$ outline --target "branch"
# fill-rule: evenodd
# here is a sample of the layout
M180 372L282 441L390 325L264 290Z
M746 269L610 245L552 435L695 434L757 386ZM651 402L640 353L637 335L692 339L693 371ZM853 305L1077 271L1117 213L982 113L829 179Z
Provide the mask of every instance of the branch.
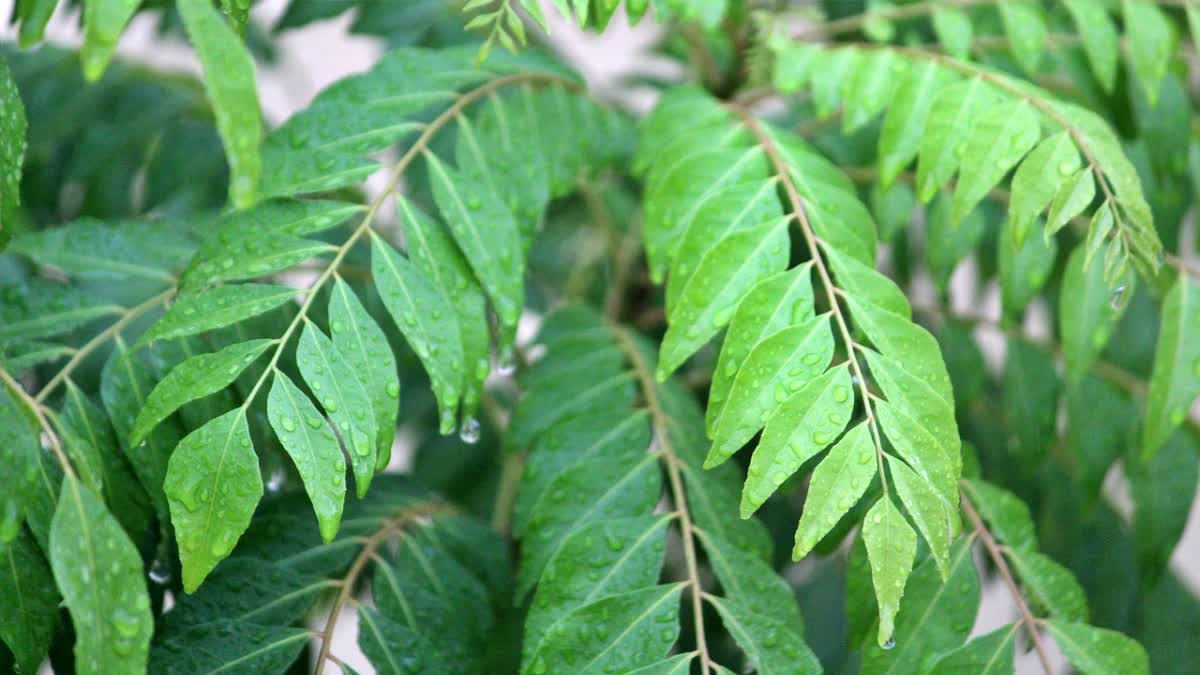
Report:
M363 542L363 547L351 565L346 575L340 582L341 589L331 608L327 618L325 627L317 637L321 644L314 671L315 675L322 675L327 660L335 660L330 651L332 644L332 636L343 608L350 599L357 581L368 561L372 559L380 545L390 536L400 534L406 528L417 520L452 510L450 506L434 503L426 503L406 510L384 522L380 528Z
M612 326L611 331L631 363L653 422L654 442L658 447L667 471L672 498L680 520L681 536L687 574L687 583L692 602L693 620L702 675L715 670L715 665L709 652L703 619L702 590L695 549L695 527L689 510L681 473L681 461L673 449L667 431L670 421L658 398L657 387L653 373L633 339L626 330L617 326Z
M0 367L0 383L11 389L18 398L34 415L42 432L47 436L51 448L63 470L74 481L77 477L61 445L60 440L45 416L46 411L43 405L24 391L20 384L2 367Z
M884 453L881 436L863 371L860 365L856 350L861 347L853 338L838 299L838 291L827 269L814 232L808 220L804 205L787 168L773 141L762 128L757 119L743 108L732 107L766 153L775 172L785 189L792 212L800 227L824 290L825 295L846 350L852 374L861 394L864 410L875 446L879 475L885 497L889 490L885 476L884 464Z
M123 312L121 318L96 335L76 351L71 358L46 384L38 393L34 400L39 403L43 402L56 387L63 383L82 361L111 338L120 333L128 325L152 309L164 304L177 292L177 287L174 285L159 294L146 300L140 304Z
M1005 559L997 543L964 492L960 490L960 496L962 507L972 522L976 532L983 544L1014 601L1021 618L1019 623L1025 626L1045 673L1051 675L1053 671L1045 646L1037 629L1037 624L1022 594L1018 588Z

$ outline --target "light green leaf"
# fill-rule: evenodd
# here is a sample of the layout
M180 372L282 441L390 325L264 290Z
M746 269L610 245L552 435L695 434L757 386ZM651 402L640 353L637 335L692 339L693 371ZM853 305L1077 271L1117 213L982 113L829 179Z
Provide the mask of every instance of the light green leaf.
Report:
M1077 383L1089 370L1109 340L1126 307L1123 303L1114 304L1114 291L1105 280L1103 267L1097 264L1085 268L1086 251L1077 246L1068 259L1060 294L1059 328L1062 338L1062 346L1068 380ZM1131 293L1135 277L1129 275L1121 284L1121 293Z
M103 453L116 451L110 433L108 419L104 414L75 383L67 379L62 413L58 419L58 425L64 448L72 464L86 485L101 496L108 494L104 485L105 466Z
M463 174L449 167L431 154L426 154L427 162L435 200L464 256L490 298L498 316L505 325L515 325L525 298L523 281L525 264L520 232L512 214L496 194L485 189L479 189L469 194L463 194L464 187L472 184Z
M795 561L803 558L824 535L831 531L839 519L850 510L866 491L877 471L876 451L868 424L860 423L845 434L833 447L813 472L804 508L796 533L792 557Z
M1065 0L1065 5L1082 40L1084 50L1092 70L1099 82L1106 91L1111 92L1115 84L1120 48L1119 36L1115 25L1106 8L1106 3L1101 0Z
M940 412L916 412L920 410L932 411L938 408L912 404L908 399L900 400L893 391L894 402L876 400L873 406L881 429L898 453L943 504L949 513L954 513L957 496L957 481L960 470L958 455L959 443L947 443L945 438L935 435L937 430L919 420L929 420L931 415L949 415L948 411L943 407ZM953 532L957 532L959 525L956 518L951 520ZM893 388L893 383L889 380L889 389ZM873 366L873 372L878 371L878 366Z
M879 609L878 644L882 647L891 641L894 631L894 621L916 553L916 534L891 502L890 498L885 495L871 509L864 520L862 534L871 564L873 584Z
M1143 89L1151 106L1157 103L1161 83L1167 72L1175 47L1176 37L1168 19L1155 2L1148 0L1123 0L1122 11L1127 33L1129 55L1132 70Z
M145 672L149 643L155 627L145 584L142 560L137 549L98 497L69 474L63 480L61 492L51 525L49 557L55 580L72 619L76 638L74 650L76 672L82 675Z
M143 0L93 0L85 4L83 17L84 29L84 41L81 56L83 70L86 78L91 81L97 81L106 69L119 38L124 30L126 25Z
M1081 213L1092 201L1095 195L1095 183L1092 171L1085 168L1077 173L1068 180L1060 184L1050 205L1044 236L1048 238L1070 222L1075 217Z
M975 638L958 648L940 655L932 665L922 672L928 675L1011 675L1014 671L1014 651L1015 637L1019 630L1017 625L1009 624L985 635Z
M769 617L785 627L786 631L803 638L804 623L792 589L767 561L754 552L744 550L732 541L707 531L697 530L698 535L723 591L725 598L735 602L742 608L754 614Z
M822 673L821 664L801 636L789 625L768 614L757 613L733 598L709 597L708 601L719 613L726 628L744 652L749 666L762 675L787 673L797 675Z
M259 148L263 132L262 118L259 107L253 60L243 43L218 14L209 0L179 0L178 7L185 28L203 67L206 90L226 152L231 173L230 184L231 202L240 209L254 203L262 165Z
M880 182L872 185L869 197L869 202L872 214L878 225L879 237L882 242L893 242L900 233L906 229L912 220L916 203L916 196L910 184L903 182L893 182L888 188L882 188Z
M889 456L888 461L893 481L898 496L927 543L943 580L949 576L950 526L950 515L944 497L936 493L931 485L903 462Z
M1145 421L1142 437L1142 453L1144 458L1151 458L1173 431L1186 419L1190 405L1200 392L1200 290L1194 280L1184 273L1173 285L1163 302L1162 319L1146 405Z
M449 433L455 426L457 408L461 395L461 379L464 366L461 337L455 316L448 310L450 303L446 295L418 272L413 264L378 237L373 237L371 266L373 276L384 305L396 324L420 359L430 377L440 412L440 428L442 433Z
M975 207L1034 146L1040 138L1040 127L1038 117L1032 105L1024 100L1017 100L992 107L979 117L969 128L965 141L963 157L971 159L961 163L951 211L951 224L958 226ZM1005 3L1002 7L1019 7L1023 5L1017 0Z
M1142 646L1135 640L1115 631L1097 628L1085 624L1054 620L1045 623L1069 663L1085 675L1148 675L1150 671L1147 654Z
M980 480L964 480L964 491L981 516L985 520L996 539L1013 550L1035 550L1037 546L1037 539L1029 509L1019 498L1007 491Z
M1002 305L1005 315L1018 318L1026 307L1039 293L1053 270L1058 248L1056 239L1043 237L1024 237L1022 242L1011 214L999 234L998 251L998 260Z
M854 64L862 52L857 48L843 47L844 48L820 49L815 56L810 75L812 82L811 89L818 116L824 118L832 114L841 105L841 92L844 85L853 69Z
M397 375L396 361L383 331L367 311L348 284L336 277L329 302L329 322L334 346L351 368L363 378L363 383L370 398L375 419L376 433L375 441L376 473L382 472L390 461L392 446L396 433L400 382Z
M361 498L366 494L376 466L376 431L374 415L365 414L372 411L372 401L359 374L341 354L330 339L314 324L307 322L297 344L296 359L301 375L312 391L341 437L349 455L355 478L357 495Z
M731 320L742 297L759 281L786 268L788 259L788 219L782 219L729 235L714 246L696 266L696 272L689 280L678 301L671 309L668 319L668 330L663 339L656 378L663 380Z
M197 255L180 281L185 288L196 289L228 281L240 281L264 277L293 267L305 261L336 250L335 246L322 242L305 239L282 233L249 230L225 243L213 257Z
M60 601L50 569L45 558L30 535L23 530L16 538L6 544L0 544L0 596L6 599L0 605L0 638L11 652L18 673L35 673L47 655L53 635Z
M265 351L278 341L267 339L256 339L228 346L215 353L194 356L175 367L154 387L138 414L130 436L130 444L138 446L158 424L172 414L184 404L218 392L233 383L239 375Z
M947 53L954 58L965 61L969 59L972 36L972 28L969 17L965 11L952 7L940 7L932 12L932 22L935 34Z
M766 338L790 326L803 324L810 321L813 313L813 292L811 280L811 263L806 263L761 281L746 293L739 304L724 339L709 394L709 400L705 414L706 430L710 438L715 431L722 409L742 364L753 348Z
M934 61L930 60L917 65L907 71L891 99L883 101L887 108L880 133L878 148L880 184L890 186L898 175L917 155L920 148L927 121L938 91L948 85L952 78L948 72ZM933 13L935 29L940 25L939 21L950 21L945 15L962 17L968 41L971 28L960 11L944 10ZM946 44L947 39L939 29L939 38ZM956 33L962 29L954 28Z
M1001 17L1009 43L1009 47L1015 58L1028 73L1035 74L1038 70L1045 44L1047 30L1041 10L1037 2L1026 0L1008 0L998 5Z
M980 78L973 78L943 87L935 96L921 140L917 170L916 186L921 202L929 202L950 179L959 168L961 157L966 156L966 135L978 125L983 115L994 108L998 95ZM979 134L995 141L995 136Z
M345 481L346 465L341 448L326 420L301 390L282 372L276 370L268 399L267 413L272 429L295 465L317 516L322 539L327 543L333 540L340 523L346 489Z
M764 432L754 452L742 494L740 512L742 518L747 518L788 478L808 460L824 449L844 431L853 409L854 399L848 367L840 366L831 369L805 385L783 403L768 421Z
M1049 557L1030 549L1020 548L1012 548L1007 551L1006 555L1013 563L1024 587L1034 602L1039 606L1046 609L1052 618L1064 621L1086 621L1088 613L1087 602L1083 590L1071 572Z
M890 50L868 50L855 60L842 92L843 104L843 133L848 134L860 129L876 117L892 100L897 86L907 74L909 64Z
M257 457L252 446L245 410L238 408L212 420L184 438L171 456L164 485L179 546L185 592L194 592L213 568L228 555L247 527L264 491Z
M906 319L911 319L911 310L905 293L888 277L853 257L846 255L829 245L822 245L822 251L830 268L832 268L838 288L848 294L869 302L881 309Z
M577 631L563 630L548 637L522 672L535 674L556 672L599 673L606 669L612 672L629 672L665 658L679 635L679 597L683 584L650 587L607 597L573 611L563 619L564 625L586 627L593 631L588 641L579 641Z
M8 214L15 213L15 208L20 202L20 182L25 155L27 124L24 105L6 62L0 65L0 204L0 251L4 250L13 233L12 223L8 222ZM22 18L22 36L24 36L27 20Z
M760 429L784 401L827 368L833 353L833 336L828 315L821 315L803 324L787 328L763 340L752 350L739 370L714 432L712 445L705 461L705 468L711 468L724 462Z
M180 297L163 316L144 333L135 346L139 347L153 341L188 336L224 327L267 312L288 302L295 296L296 290L285 286L266 284L238 284L218 287L205 291Z
M1036 217L1048 207L1061 186L1072 177L1080 165L1079 153L1068 132L1064 131L1043 139L1026 157L1018 167L1013 177L1009 213L1013 239L1018 244L1023 243Z

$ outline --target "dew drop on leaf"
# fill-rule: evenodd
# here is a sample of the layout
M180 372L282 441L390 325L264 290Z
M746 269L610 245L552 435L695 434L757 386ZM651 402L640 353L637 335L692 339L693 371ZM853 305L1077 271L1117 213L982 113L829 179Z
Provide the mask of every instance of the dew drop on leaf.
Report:
M462 423L459 430L459 437L464 443L471 444L478 442L480 435L480 425L477 419L468 416Z

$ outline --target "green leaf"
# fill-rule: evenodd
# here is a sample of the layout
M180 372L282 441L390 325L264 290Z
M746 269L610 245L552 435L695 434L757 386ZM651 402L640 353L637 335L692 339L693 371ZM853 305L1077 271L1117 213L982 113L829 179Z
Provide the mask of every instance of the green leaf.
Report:
M857 58L842 90L843 104L843 133L848 134L858 130L875 118L893 98L898 84L906 74L910 64L889 50L868 50Z
M1088 613L1086 598L1082 589L1072 573L1054 560L1033 550L1021 548L1015 548L1007 550L1007 555L1014 565L1024 587L1036 604L1046 609L1052 618L1065 621L1086 621Z
M972 159L961 163L951 210L951 223L957 227L975 207L1034 146L1040 138L1040 127L1038 117L1032 105L1024 100L1017 100L992 107L970 126L965 142L963 157ZM1021 2L1015 0L1003 4L1001 8L1014 8L1023 6Z
M312 323L306 323L298 342L296 358L300 373L329 417L330 421L338 432L349 455L355 478L357 495L361 498L366 493L374 473L376 462L375 448L376 432L374 415L366 414L372 411L372 401L361 379L360 375L342 355L328 337Z
M76 278L94 278L104 280L142 278L161 282L174 280L172 274L182 269L194 252L194 244L183 234L162 223L132 222L110 224L90 219L82 219L54 228L24 233L12 242L10 251L27 257L41 264L56 268Z
M1074 463L1075 475L1082 486L1085 496L1091 499L1099 495L1105 476L1114 461L1136 445L1136 426L1140 412L1127 391L1097 376L1087 375L1078 383L1068 385L1066 390L1067 428L1067 441Z
M933 561L928 558L915 569L904 590L904 603L895 619L894 648L888 650L865 645L861 671L862 675L902 674L920 672L932 655L960 646L970 633L980 607L981 585L969 542L963 538L951 549L949 575L944 580Z
M833 447L813 472L803 512L797 528L792 556L795 561L803 558L824 535L831 531L839 519L850 510L866 491L877 471L876 452L868 424L860 423L845 434Z
M988 525L995 538L1013 550L1035 550L1037 546L1037 539L1029 509L1024 502L1008 491L979 480L964 480L964 490L971 502Z
M265 277L291 268L305 261L336 250L334 246L321 242L299 238L288 234L249 230L237 238L232 238L212 257L196 256L180 282L186 289L196 289L228 281L241 281Z
M511 212L495 193L481 188L466 195L462 191L464 187L473 184L463 174L449 167L431 154L426 154L435 200L464 256L490 298L498 316L505 325L515 325L524 301L524 289L523 282L525 263L519 230Z
M1019 317L1027 306L1039 293L1053 270L1058 250L1057 242L1054 238L1036 237L1024 237L1024 242L1020 241L1014 220L1010 217L1000 232L998 246L998 261L1003 310L1007 316Z
M1046 38L1046 27L1039 3L1027 0L1009 0L998 5L999 10L1011 51L1022 68L1032 75L1038 71Z
M732 541L699 529L697 533L727 600L736 601L738 605L754 614L768 617L785 627L786 631L803 638L804 623L792 589L784 579L776 573L770 563L751 551L745 551Z
M794 473L808 460L824 449L844 431L854 406L849 368L838 366L806 384L783 403L769 420L753 455L742 495L740 511L742 518L747 518Z
M609 596L571 612L564 620L564 624L591 628L591 633L586 641L578 640L578 631L560 631L549 636L522 672L535 674L552 672L597 673L607 669L613 672L629 672L654 663L666 657L677 638L679 630L678 609L682 584L656 586Z
M0 637L13 655L18 672L34 673L47 655L53 635L60 601L49 566L30 535L22 531L16 538L0 546L0 595L7 600L0 604Z
M710 438L715 431L722 410L742 364L751 351L766 338L790 326L804 324L810 321L813 311L813 292L811 280L811 264L802 264L787 271L762 280L745 294L738 306L725 337L714 373L705 414L706 430Z
M1151 579L1165 570L1187 524L1196 493L1197 480L1200 475L1200 463L1197 444L1191 432L1176 432L1150 460L1126 464L1134 506L1134 536L1141 565Z
M788 219L782 219L729 235L716 244L697 265L695 275L689 280L678 301L671 309L668 319L668 330L663 339L656 378L663 380L731 320L741 297L759 281L786 268L788 253Z
M1032 466L1048 454L1056 436L1057 407L1061 388L1053 357L1046 350L1023 339L1008 340L1003 376L1003 402L1008 425L1019 456L1028 459Z
M144 579L142 560L137 549L98 497L70 474L63 481L60 495L51 525L49 557L55 580L71 615L76 637L74 651L76 672L82 675L100 675L119 672L145 672L149 643L155 626Z
M1061 649L1068 662L1082 673L1089 675L1142 675L1150 672L1147 654L1141 645L1135 640L1115 631L1097 628L1084 624L1053 620L1049 620L1045 624Z
M686 653L677 655L650 665L630 671L628 675L686 675L691 672L691 664L697 654L693 653Z
M1011 624L1002 627L990 633L975 638L958 648L940 655L932 665L924 671L928 675L1008 675L1014 672L1014 653L1015 637L1019 630L1017 625Z
M885 495L871 509L864 520L862 534L871 564L873 585L875 589L880 618L878 636L878 644L882 647L891 642L894 631L894 621L916 553L916 534L891 502L890 498Z
M382 472L390 461L392 446L396 433L400 382L397 375L396 361L383 331L367 311L348 284L336 277L331 294L328 312L333 345L349 366L362 377L374 412L376 431L375 447L376 473Z
M821 664L801 636L787 624L770 615L755 612L734 599L712 597L707 600L719 613L725 626L745 653L748 664L758 673L765 675L773 673L822 673Z
M153 374L134 352L128 351L123 341L118 340L101 373L100 396L129 463L159 516L165 519L170 513L162 486L168 470L168 462L182 435L177 425L168 420L161 423L139 444L131 444L134 423L141 410L145 407L154 385Z
M666 531L671 519L666 516L645 515L636 517L593 521L570 535L547 565L526 620L522 650L526 668L530 668L534 656L549 637L571 627L566 620L571 612L605 597L653 586L660 575L665 554ZM595 579L596 570L602 570L602 575Z
M1126 307L1125 303L1114 303L1115 291L1105 281L1103 268L1099 265L1085 266L1086 251L1077 246L1068 259L1060 294L1059 328L1062 338L1062 346L1068 380L1077 383L1091 368L1109 340ZM1131 293L1135 277L1129 275L1121 283L1119 293Z
M192 335L224 327L263 314L288 302L295 296L296 290L285 286L266 284L240 284L218 287L205 291L180 297L163 316L144 333L135 346L145 345L156 340L162 340Z
M109 494L104 485L105 472L104 453L114 453L116 448L112 438L107 416L71 380L67 380L62 413L58 419L58 426L65 451L84 484L101 496Z
M1117 29L1102 0L1065 0L1064 4L1071 16L1073 23L1083 42L1083 48L1093 72L1105 91L1111 92L1115 85L1118 61L1120 53L1120 44Z
M921 477L904 463L889 456L888 464L898 497L928 544L932 556L944 580L949 576L949 555L951 542L949 538L951 513L957 516L957 511L949 508L945 503L945 498L935 492L930 483Z
M719 417L713 436L713 442L705 462L706 469L719 465L750 440L788 397L828 368L833 352L833 337L828 315L822 315L803 324L787 328L761 341L750 353L740 369Z
M455 426L455 415L461 395L461 375L464 367L461 337L455 316L446 309L451 305L445 294L419 273L413 264L378 237L373 237L371 262L372 274L385 307L395 323L420 359L430 377L440 412L442 433L449 433Z
M0 463L8 468L14 479L0 495L0 546L13 540L18 534L27 509L34 498L37 490L37 474L39 455L43 452L40 443L40 431L30 412L6 384L0 383Z
M921 140L918 163L916 183L919 197L922 202L929 202L950 179L959 168L960 158L966 155L966 134L978 124L987 111L993 109L998 95L980 78L973 78L945 86L935 96ZM991 115L991 123L995 123L998 119Z
M124 309L80 288L43 279L31 279L18 285L5 286L0 293L0 340L44 338L67 333L98 318L122 313Z
M1194 280L1184 273L1174 284L1163 301L1162 318L1147 399L1142 439L1142 455L1149 459L1162 446L1173 430L1183 423L1192 402L1200 392L1200 315L1200 294Z
M951 78L945 70L934 61L928 61L909 69L905 74L891 101L881 101L887 105L879 140L878 151L880 175L879 180L883 186L890 186L902 170L916 157L921 145L924 131L938 91L949 84ZM953 17L963 18L967 40L970 40L970 27L962 13L952 10L943 10L934 13L934 24L943 43L947 43L947 37L943 35L942 30L950 30L960 35L963 28L952 28L942 25ZM947 50L952 53L956 50L947 45Z
M152 390L138 414L129 439L132 446L138 446L156 426L186 403L214 394L228 386L265 351L278 342L267 339L256 339L228 346L215 353L198 355L188 359L171 370Z
M333 540L341 518L346 489L345 481L346 463L337 440L325 419L302 391L283 372L276 372L268 398L268 417L273 430L295 465L317 516L322 539L327 543Z
M247 527L264 491L257 458L252 445L245 410L238 408L212 420L184 438L171 456L164 485L179 546L185 592L194 592L213 568L231 552L235 544Z
M407 200L401 200L400 205L408 251L412 264L450 300L461 340L464 361L462 414L468 418L475 413L489 370L489 339L485 297L469 266L444 226L415 207Z
M243 208L252 204L255 200L262 165L259 146L263 132L262 120L258 101L253 60L242 42L215 10L210 0L180 0L178 7L185 29L203 67L206 91L225 147L231 174L230 183L230 198L236 207Z
M81 60L85 77L90 81L97 81L105 71L125 26L141 4L141 0L94 0L86 4L83 15L84 31L84 39L81 56Z
M1175 47L1176 37L1168 19L1155 3L1147 0L1123 0L1122 9L1127 35L1129 55L1132 70L1151 105L1157 103L1161 83L1167 72Z
M1083 211L1092 201L1095 195L1095 183L1091 169L1082 169L1067 181L1059 185L1049 209L1044 237L1050 237Z
M900 233L906 229L912 219L917 198L910 184L902 182L894 182L884 190L878 182L872 186L869 199L872 214L878 225L880 241L893 242Z
M1055 195L1063 184L1068 182L1080 166L1080 157L1073 140L1066 130L1043 139L1021 162L1013 176L1011 197L1009 206L1010 222L1013 239L1016 244L1023 243L1037 216L1047 209Z
M931 18L935 34L947 53L954 58L965 61L969 58L972 39L972 28L970 20L966 12L960 9L949 7L940 7L933 11Z
M951 218L951 199L948 194L942 193L927 211L927 247L926 258L929 269L939 290L944 294L949 293L950 279L956 268L982 241L987 231L987 226L980 209L973 210L962 223L954 224Z
M6 244L12 235L12 224L8 219L8 215L15 212L15 208L20 202L20 183L25 156L27 125L25 108L7 63L0 64L0 204L0 251L4 250ZM27 18L22 17L22 35L24 36Z

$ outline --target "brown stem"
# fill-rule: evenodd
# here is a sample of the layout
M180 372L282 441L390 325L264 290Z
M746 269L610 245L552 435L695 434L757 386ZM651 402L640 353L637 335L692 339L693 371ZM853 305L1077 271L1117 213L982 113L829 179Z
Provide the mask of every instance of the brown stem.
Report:
M1020 623L1025 626L1045 673L1051 675L1053 671L1045 646L1037 629L1037 623L1016 583L999 546L964 492L961 496L962 507L972 522L976 532L1011 595L1020 616Z
M709 652L703 619L702 590L695 549L695 527L689 509L682 477L681 462L671 444L668 431L670 421L658 398L657 387L652 371L633 339L625 329L613 325L612 332L629 359L642 390L642 394L652 418L654 439L667 471L672 499L679 517L689 592L692 604L693 620L702 675L716 669Z
M765 153L785 189L792 212L797 220L808 247L840 335L845 346L852 374L857 382L869 427L875 445L879 475L885 497L889 490L885 476L882 440L867 387L864 372L860 365L856 351L859 346L853 338L838 299L837 289L828 271L815 234L808 219L803 201L798 192L788 170L773 141L755 117L742 108L733 107Z

